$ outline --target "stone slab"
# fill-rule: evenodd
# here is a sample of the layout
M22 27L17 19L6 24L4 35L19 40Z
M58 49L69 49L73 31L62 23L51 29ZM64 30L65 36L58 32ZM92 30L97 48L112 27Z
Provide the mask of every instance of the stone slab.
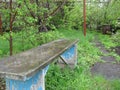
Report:
M60 55L69 48L73 45L77 43L79 41L77 40L73 40L62 39L54 41L53 41L49 43L45 44L42 45L37 47L21 53L8 57L4 58L0 60L0 76L13 79L18 80L27 80L25 79L33 75L38 71L42 69L46 66L50 64L50 63L55 60L54 59Z
M91 69L92 74L97 75L101 75L105 77L107 79L119 79L120 77L120 64L106 63L96 63Z

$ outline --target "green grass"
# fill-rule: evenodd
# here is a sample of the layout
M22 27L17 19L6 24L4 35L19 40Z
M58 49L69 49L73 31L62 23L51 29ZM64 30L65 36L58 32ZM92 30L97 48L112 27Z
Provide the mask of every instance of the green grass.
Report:
M111 38L113 37L110 35L108 35L98 34L98 37L99 39L106 48L109 49L112 47L118 46L117 45L115 42L114 44Z
M110 50L111 53L110 53L104 56L108 56L109 55L115 57L118 62L120 62L120 56L117 54L116 54L114 50L112 52L111 48L118 46L120 46L120 31L117 31L117 33L112 35L105 35L98 33L97 35L102 44L104 45L106 49Z
M104 35L91 31L87 31L87 33L86 37L84 36L82 31L78 30L79 31L74 30L70 30L60 29L57 31L53 31L46 33L39 34L33 35L32 32L28 33L22 32L15 34L13 34L14 42L14 54L30 48L32 48L42 44L43 43L49 42L56 39L61 38L75 39L79 39L78 48L77 46L78 54L78 63L75 69L72 70L67 67L63 69L62 69L57 65L53 63L51 65L47 73L46 78L46 90L120 90L120 85L119 87L120 80L116 80L110 81L106 80L101 76L97 76L93 77L90 72L90 68L94 63L99 61L101 53L98 48L95 47L92 43L93 43L96 36L97 36L106 47L110 48L111 46L115 46L115 45L110 38L110 36ZM8 55L9 55L9 44L8 40L3 37L8 37L8 35L6 33L4 36L0 36L0 57L2 57ZM34 44L34 45L30 43L32 42L28 41L30 40L35 43ZM21 40L22 37L24 37L23 41L22 41ZM29 34L29 38L27 35L25 34ZM19 37L19 38L16 37L20 36ZM20 42L23 42L23 45L22 43Z
M7 55L9 54L9 44L8 40L4 39L1 35L0 40L0 56L1 58L4 54L4 52L6 56Z
M60 67L53 64L50 68L47 74L46 79L46 90L119 90L120 86L119 85L119 80L117 80L109 81L104 78L101 76L97 76L93 77L90 72L90 70L89 70L91 65L100 60L99 55L100 57L101 53L95 46L93 46L92 42L94 41L96 34L98 34L98 37L101 38L101 35L103 39L108 39L110 37L109 36L105 36L100 34L93 32L88 31L87 34L87 35L85 38L82 31L68 30L64 30L62 29L58 31L64 35L64 38L75 39L79 39L78 48L78 63L77 67L73 70L71 70L67 68L63 70L60 69ZM112 41L108 41L108 43L112 43Z
M120 90L120 87L119 83L120 85L120 80L115 80L111 82L111 86L113 87L113 90Z
M56 39L64 37L57 31L50 31L47 33L43 32L45 33L37 33L34 31L28 31L30 32L26 31L22 31L17 33L12 33L13 45L13 54L14 54L27 50L31 48L33 48L39 45L52 41ZM2 36L0 36L0 57L7 56L9 56L9 33L6 33Z
M74 39L79 39L78 48L78 56L80 60L77 60L81 62L80 63L82 62L84 65L84 63L89 65L86 66L89 66L93 64L94 63L99 60L99 55L101 55L101 53L98 48L95 48L95 47L92 43L95 37L95 34L97 33L88 31L87 35L85 36L84 36L82 31L70 30L66 31L68 30L62 30L59 32L63 34L65 38Z
M51 65L51 66L47 74L46 79L46 90L116 90L111 88L113 88L109 81L105 80L103 77L99 76L94 77L87 71L83 67L79 65L73 70L71 70L67 68L63 70L60 69L59 66L57 66Z

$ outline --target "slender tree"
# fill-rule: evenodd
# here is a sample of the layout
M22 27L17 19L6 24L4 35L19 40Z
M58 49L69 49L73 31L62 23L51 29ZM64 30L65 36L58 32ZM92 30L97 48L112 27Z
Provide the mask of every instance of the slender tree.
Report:
M0 34L2 35L3 34L2 27L2 18L0 13Z
M17 11L13 11L13 0L10 0L9 4L9 8L10 12L9 14L10 18L9 16L10 20L9 22L11 23L9 23L10 35L9 33L10 37L9 41L10 49L10 55L14 54L13 53L13 40L12 36L13 28L13 23L15 20L17 13ZM20 5L20 3L18 6L19 9ZM14 3L15 3L15 2L14 1Z

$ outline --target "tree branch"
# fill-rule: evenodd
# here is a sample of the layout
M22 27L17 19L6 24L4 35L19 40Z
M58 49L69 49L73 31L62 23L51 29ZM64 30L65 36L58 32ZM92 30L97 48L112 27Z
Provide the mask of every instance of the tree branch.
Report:
M15 20L17 14L17 10L13 16L12 20L12 24ZM18 8L21 6L19 3Z
M52 12L47 16L52 16L56 14L60 9L61 8L63 7L67 0L64 0L62 4L57 7L57 8L52 11L54 12Z
M24 2L26 6L29 11L29 12L34 19L35 19L35 15L34 14L31 10L27 4L28 3L24 0Z

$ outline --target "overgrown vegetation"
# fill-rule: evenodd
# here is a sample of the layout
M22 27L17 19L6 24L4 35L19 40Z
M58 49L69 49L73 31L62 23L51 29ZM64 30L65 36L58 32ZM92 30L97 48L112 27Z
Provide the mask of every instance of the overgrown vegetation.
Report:
M109 54L107 54L107 56L110 55L115 57L116 59L116 61L117 59L119 63L120 61L120 57L117 53L116 55L115 49L111 49L116 47L119 46L120 46L120 37L119 39L120 35L120 31L117 32L117 33L111 36L107 35L97 34L99 37L99 39L105 47L107 49L111 51L111 53Z
M57 31L50 31L47 33L43 32L45 33L41 33L35 34L35 31L32 30L31 32L29 29L29 32L23 31L16 33L13 32L12 34L13 40L13 53L15 54L25 50L29 49L33 47L35 47L42 44L55 40L59 38L62 38L63 36L62 34L58 34L60 33L56 30ZM0 57L3 56L9 55L9 43L7 39L9 38L9 33L6 33L2 36L0 36Z
M31 34L31 30L35 30L35 33L44 32L51 30L55 30L58 28L64 27L66 28L80 30L83 26L83 7L82 9L83 4L81 1L65 0L58 1L54 0L47 0L43 1L37 0L16 0L16 2L12 0L9 1L11 2L5 1L1 1L0 4L0 33L3 34L3 32L9 32L9 38L7 38L7 39L9 43L10 50L10 54L12 54L13 50L13 46L14 47L12 43L14 42L11 34L14 32L18 32L20 31L24 32L24 31L28 32L28 36L30 32ZM104 1L101 2L100 0L90 0L89 2L88 0L86 4L87 8L87 27L90 29L95 30L99 25L108 24L113 24L114 26L116 25L116 21L119 17L119 14L120 12L115 8L119 8L120 1L116 0L117 1L112 0ZM23 40L24 42L23 38L20 37L22 42ZM31 43L31 40L29 40L30 42L28 43ZM112 8L112 12L110 11ZM33 35L29 36L32 37Z
M87 28L89 29L85 38L83 35L83 30L82 32L83 22L83 9L82 7L83 3L76 0L76 2L72 0L63 0L59 1L53 0L43 0L45 1L37 0L15 0L18 2L11 2L14 0L10 0L10 3L5 0L6 2L0 2L0 54L0 58L4 56L9 56L10 52L9 47L10 49L10 45L12 43L13 50L13 54L15 54L26 50L51 41L60 38L76 39L76 38L80 40L78 44L78 64L75 69L71 70L67 67L63 70L57 65L52 64L47 74L46 79L46 90L119 90L120 88L119 84L120 80L111 81L105 80L102 76L98 76L94 77L90 74L89 69L95 62L99 61L101 53L92 43L96 37L104 44L107 49L109 49L112 47L119 46L120 44L120 34L119 30L115 35L110 36L106 35L102 35L101 33L96 32L97 25L98 26L104 24L112 24L116 26L116 21L120 16L120 11L118 10L120 7L120 1L118 0L108 0L108 2L100 2L100 0L88 0L87 4ZM110 54L116 57L119 62L120 58L120 57L113 52ZM48 31L50 32L45 32Z
M88 37L84 37L81 31L67 30L61 30L65 32L59 32L62 33L66 38L70 38L72 39L79 38L80 40L80 42L78 44L78 63L75 69L71 70L70 69L66 67L65 69L60 69L60 67L56 65L52 64L49 70L48 71L46 78L46 89L49 90L119 90L119 88L120 88L118 84L119 84L120 80L110 81L107 80L101 76L92 76L90 72L89 71L90 66L92 66L92 64L100 60L99 56L103 54L94 46L93 46L91 42L93 41L97 33L88 31L87 36ZM99 38L103 38L105 36L100 34L99 37ZM110 43L112 41L110 39L110 42L108 41L106 42Z
M99 57L101 55L101 52L99 50L93 46L93 44L91 43L94 39L97 33L96 32L91 32L91 31L89 31L87 32L87 36L85 37L83 36L83 32L80 31L76 31L76 30L64 30L64 29L59 29L58 31L52 31L47 33L40 33L40 35L38 34L38 37L35 37L34 35L33 36L30 35L31 37L28 39L28 36L26 36L25 32L20 32L16 34L13 33L14 38L16 38L18 35L21 36L21 37L24 36L24 38L27 38L28 39L28 41L27 40L24 41L25 44L21 46L21 42L19 40L14 41L14 50L15 50L14 53L17 53L23 50L25 50L34 47L42 43L45 43L58 38L69 38L69 39L76 39L77 38L78 39L79 38L80 40L78 44L78 64L75 69L71 70L69 68L66 67L64 70L60 69L60 67L58 65L55 65L53 64L50 67L49 71L48 72L46 77L46 90L69 90L70 88L71 90L116 90L117 89L119 90L120 87L119 87L119 83L120 81L118 80L117 81L107 81L107 80L105 80L102 76L96 76L96 77L94 77L90 74L89 70L90 66L92 66L95 62L99 61ZM2 40L4 42L0 43L2 47L1 50L3 52L1 54L2 57L3 55L7 55L7 53L9 52L8 48L6 49L6 47L8 43L8 41L4 39L6 39L7 36L7 34L4 34L5 35L0 37L0 40ZM104 40L106 36L106 39L110 38L107 36L99 34L98 36L103 39L104 36ZM29 39L36 42L34 45L28 43ZM111 40L107 41L108 43L111 43Z
M119 31L111 38L118 47L120 44L120 31Z

